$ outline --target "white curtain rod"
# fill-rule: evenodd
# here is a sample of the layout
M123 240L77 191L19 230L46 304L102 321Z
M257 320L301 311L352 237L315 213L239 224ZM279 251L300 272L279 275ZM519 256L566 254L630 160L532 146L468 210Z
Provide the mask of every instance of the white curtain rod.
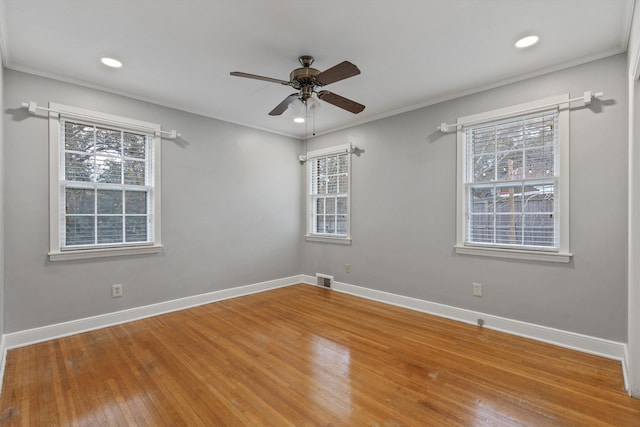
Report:
M585 105L589 105L593 99L601 98L604 94L601 92L592 93L591 91L585 91L582 97L578 97L554 103L534 107L512 112L494 117L491 117L491 120L495 120L506 117L542 110L551 107L556 107L560 105L575 102L582 101ZM446 133L456 131L461 127L486 122L487 118L482 120L479 120L460 123L447 124L443 122L436 128L441 132Z
M27 108L30 113L35 115L38 110L44 111L70 117L87 120L105 122L105 120L100 118L87 115L64 111L57 111L46 107L38 106L36 102L31 101L29 102L23 102L21 107ZM162 130L158 130L151 128L137 126L133 126L129 123L125 123L109 120L108 123L115 125L139 130L149 132L153 132L156 137L162 137L170 139L174 139L181 135L175 130L166 131Z
M350 147L343 149L311 156L305 155L299 155L298 160L302 163L306 162L306 161L322 157L341 154L351 154L355 153L359 149L355 146L350 143Z

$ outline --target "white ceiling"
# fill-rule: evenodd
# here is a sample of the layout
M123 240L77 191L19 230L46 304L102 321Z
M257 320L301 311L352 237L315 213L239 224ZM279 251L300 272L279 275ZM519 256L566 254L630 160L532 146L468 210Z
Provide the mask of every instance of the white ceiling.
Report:
M305 53L315 56L314 67L322 71L346 59L359 66L362 74L324 87L367 106L362 113L355 115L323 102L315 120L318 135L434 103L493 86L626 51L634 0L193 0L0 0L0 44L5 67L110 91L207 116L291 136L305 137L305 124L295 124L287 114L272 118L267 113L295 90L280 84L229 76L231 70L288 80L290 70L299 67L297 57ZM541 36L539 44L522 51L512 47L516 39L533 32ZM104 55L121 59L125 66L117 70L104 67L98 60Z

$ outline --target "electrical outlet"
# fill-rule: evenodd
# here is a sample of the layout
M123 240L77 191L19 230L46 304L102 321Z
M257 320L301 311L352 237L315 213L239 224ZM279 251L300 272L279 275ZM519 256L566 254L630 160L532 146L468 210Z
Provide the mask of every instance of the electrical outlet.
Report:
M345 271L346 273L350 273L350 264L345 264Z
M112 298L122 297L123 293L123 285L121 284L115 284L113 285L112 286Z
M478 283L474 283L472 284L473 288L473 295L479 297L483 296L482 295L482 284Z

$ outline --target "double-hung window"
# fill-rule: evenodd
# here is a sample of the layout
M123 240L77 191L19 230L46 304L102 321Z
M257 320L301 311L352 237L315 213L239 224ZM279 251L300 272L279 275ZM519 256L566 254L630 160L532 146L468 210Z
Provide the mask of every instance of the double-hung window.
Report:
M308 227L307 240L314 240L329 241L339 243L350 243L350 188L351 148L349 144L322 150L309 152L307 156L308 178Z
M458 253L566 262L570 259L568 236L568 178L568 105L561 105L569 96L563 96L460 119L458 123L462 125L458 132L458 232L456 249ZM536 110L536 105L547 106L554 103L558 105Z
M157 252L161 250L160 235L160 150L159 125L133 120L51 103L49 108L57 113L50 113L50 259L58 260Z

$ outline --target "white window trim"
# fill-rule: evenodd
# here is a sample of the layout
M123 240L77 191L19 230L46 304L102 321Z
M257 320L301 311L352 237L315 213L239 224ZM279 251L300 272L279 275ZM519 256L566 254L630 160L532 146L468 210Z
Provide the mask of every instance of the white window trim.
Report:
M569 138L569 94L562 94L557 96L491 111L458 118L457 143L457 182L456 205L456 243L453 248L457 254L485 256L526 260L569 263L573 255L570 251L569 238L569 167L570 163L569 158L570 151ZM499 248L500 247L483 247L465 244L465 235L466 225L465 214L467 210L464 188L465 172L464 167L465 143L464 139L465 125L473 123L473 125L525 115L522 111L527 111L527 115L537 110L542 111L550 110L550 104L558 105L558 128L559 164L560 168L559 183L556 192L559 198L559 249L555 251Z
M306 197L307 201L307 220L305 240L311 242L319 242L351 245L351 187L352 165L351 158L352 148L351 144L342 144L344 145L335 146L308 152L306 158L307 162L315 158L338 154L347 153L348 171L347 212L347 234L345 237L316 234L311 232L313 218L312 220L313 209L311 201L312 197L310 192L312 176L310 167L306 164L307 172Z
M157 253L162 252L161 235L161 136L161 129L160 125L55 103L49 103L49 109L56 111L49 113L49 194L50 242L49 257L50 261L58 261ZM133 130L142 130L152 133L154 182L152 210L153 232L153 241L138 244L122 245L111 247L68 249L61 250L60 243L60 222L62 210L60 203L61 186L60 177L60 117L73 119L75 117L92 117L88 122Z

